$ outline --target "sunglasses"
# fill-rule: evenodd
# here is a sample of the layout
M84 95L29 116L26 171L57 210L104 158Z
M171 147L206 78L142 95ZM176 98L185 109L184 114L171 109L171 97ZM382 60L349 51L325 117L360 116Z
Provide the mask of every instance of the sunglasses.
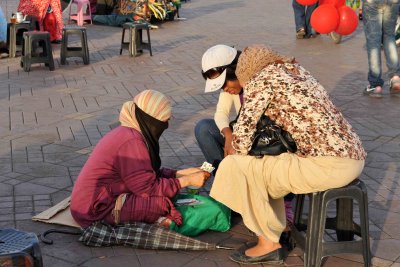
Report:
M225 70L230 64L227 65L218 67L211 68L205 72L201 72L204 79L215 79L219 77Z

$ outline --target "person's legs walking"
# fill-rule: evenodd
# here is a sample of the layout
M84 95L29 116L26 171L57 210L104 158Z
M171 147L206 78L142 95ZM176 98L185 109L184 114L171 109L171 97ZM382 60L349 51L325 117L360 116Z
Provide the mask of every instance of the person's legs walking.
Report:
M364 92L365 93L370 95L377 94L381 94L382 88L384 82L381 76L381 53L382 31L383 12L382 5L378 5L373 3L365 2L363 4L363 21L366 40L368 59L369 66L368 77L369 85Z
M395 28L398 15L398 11L399 5L397 4L386 4L383 15L383 45L385 54L386 62L388 69L388 76L391 80L390 86L393 87L395 86L400 87L400 79L398 75L400 74L399 59L398 53L397 51L397 47L395 43Z
M295 0L292 0L292 5L294 13L295 24L296 30L296 38L301 39L305 37L306 31L305 26L306 28L305 21L305 6L304 6L300 4Z
M201 150L202 150L203 154L207 161L212 164L216 160L222 160L224 157L224 149L223 151L224 143L224 139L215 123L214 119L201 119L196 125L194 130L196 139Z
M314 33L310 22L311 16L313 12L316 8L318 6L318 2L314 4L306 7L305 18L305 25L306 35L307 37L311 37Z

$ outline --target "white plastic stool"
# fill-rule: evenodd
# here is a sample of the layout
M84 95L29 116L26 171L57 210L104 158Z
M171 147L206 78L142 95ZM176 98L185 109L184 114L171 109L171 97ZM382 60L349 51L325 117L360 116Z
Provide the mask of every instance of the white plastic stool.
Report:
M76 21L78 26L82 26L84 22L84 21L88 21L90 20L91 25L92 23L91 8L89 0L72 0L72 1L69 7L69 18L68 22L69 24L71 20L75 20ZM77 13L75 14L71 14L71 10L73 4L77 5ZM87 11L86 13L84 10L85 6Z

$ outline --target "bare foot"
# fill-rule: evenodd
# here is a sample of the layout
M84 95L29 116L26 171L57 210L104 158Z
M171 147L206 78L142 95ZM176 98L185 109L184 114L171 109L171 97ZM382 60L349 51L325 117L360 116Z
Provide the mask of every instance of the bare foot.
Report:
M277 249L281 248L281 244L280 243L276 243L266 239L260 236L258 240L258 241L257 245L251 248L250 248L245 251L245 255L249 256L250 257L255 257L264 255L269 253Z
M170 226L172 222L172 220L168 218L164 217L160 217L157 221L156 224L161 227L168 229L169 229Z

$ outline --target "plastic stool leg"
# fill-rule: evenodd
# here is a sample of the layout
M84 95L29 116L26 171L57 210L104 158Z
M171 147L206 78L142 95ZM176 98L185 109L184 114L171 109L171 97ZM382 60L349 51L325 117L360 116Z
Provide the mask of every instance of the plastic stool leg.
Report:
M318 193L313 193L309 194L310 198L309 214L307 226L306 241L304 252L304 267L310 267L314 266L315 258L315 252L317 248L317 242L319 225L321 224L320 219L320 202L321 194L317 192Z
M122 55L123 45L124 45L125 31L127 29L123 28L122 31L122 37L120 51L120 55Z
M362 197L360 197L359 207L360 211L360 218L361 234L363 245L363 250L364 266L368 267L372 267L371 258L370 244L369 235L369 225L368 202L367 189L364 183L360 181L359 187L360 187L362 193Z
M29 72L30 71L31 63L31 50L32 52L31 38L28 36L24 36L23 39L23 57L22 55L23 68L25 72Z
M64 29L63 31L62 40L62 44L60 52L60 63L61 65L65 65L66 63L66 58L68 43L68 35L66 31Z
M149 27L146 28L148 40L148 46L150 54L151 57L152 55L152 50L151 45L150 32Z
M9 57L15 57L16 55L16 32L15 27L12 26L14 25L10 25L9 32L10 32L9 37Z
M79 3L78 2L77 14L78 18L77 23L78 26L82 26L83 24L83 5Z
M136 28L130 28L130 36L129 53L131 57L132 57L136 56L137 52L136 39L137 39L136 37L137 33Z
M342 198L337 200L337 218L336 233L338 241L350 241L354 239L353 214L353 200L351 199L346 199Z
M34 243L32 247L33 251L33 259L35 263L34 267L43 267L43 264L41 251L38 243Z
M71 22L71 14L72 4L74 4L73 0L72 1L69 6L68 19L68 24L72 23Z
M86 30L83 30L81 34L81 41L82 45L83 59L84 64L87 65L90 63L89 48L88 50L87 37Z

